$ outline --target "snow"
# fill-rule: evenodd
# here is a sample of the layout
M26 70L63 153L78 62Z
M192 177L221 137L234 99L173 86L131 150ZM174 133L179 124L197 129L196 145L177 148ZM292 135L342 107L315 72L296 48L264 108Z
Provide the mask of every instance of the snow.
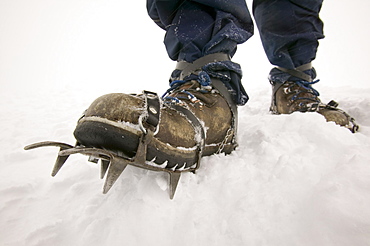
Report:
M73 132L76 122L88 105L98 96L112 92L139 92L144 89L161 93L167 89L167 79L174 65L166 56L162 41L163 33L145 14L145 1L130 2L130 9L120 0L97 1L1 0L0 5L0 82L1 147L0 164L0 245L14 246L73 245L177 245L181 246L194 245L308 245L362 246L370 244L370 111L370 87L368 81L369 34L367 13L370 3L364 0L325 2L322 11L327 38L321 42L318 57L315 63L321 82L315 87L321 92L324 103L334 98L349 114L355 117L362 130L354 135L348 130L326 122L319 114L270 115L268 111L270 100L270 88L266 79L270 66L265 58L257 36L240 47L235 59L244 69L244 84L251 98L249 103L240 109L238 150L227 156L219 155L203 158L201 167L196 174L187 173L182 175L173 201L168 198L168 174L128 167L107 195L102 194L103 180L99 180L99 166L88 162L86 156L72 155L56 177L49 176L58 150L54 147L23 151L24 146L38 141L51 140L74 144ZM142 21L135 23L133 14ZM146 32L137 32L141 27Z

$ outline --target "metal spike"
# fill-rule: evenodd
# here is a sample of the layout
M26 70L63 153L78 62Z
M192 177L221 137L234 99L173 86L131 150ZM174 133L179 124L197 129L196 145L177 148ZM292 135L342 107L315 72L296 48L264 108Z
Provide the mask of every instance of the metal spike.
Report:
M101 159L101 169L100 178L103 179L108 169L110 161L105 160Z
M70 155L62 156L58 155L58 156L54 165L51 176L53 176L54 177L58 172L64 164L68 158L69 156ZM67 149L69 148L61 147L60 146L60 151L62 151Z
M172 200L176 191L177 186L181 175L181 173L172 172L168 174L170 174L170 182L169 186L170 198Z
M107 176L103 189L103 194L106 194L110 189L127 166L128 164L128 162L123 159L119 158L113 158L115 157L111 158Z

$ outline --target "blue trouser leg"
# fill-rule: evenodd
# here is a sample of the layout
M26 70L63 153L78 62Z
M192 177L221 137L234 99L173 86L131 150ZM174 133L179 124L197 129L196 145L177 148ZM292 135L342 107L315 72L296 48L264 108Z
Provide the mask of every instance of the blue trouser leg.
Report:
M259 30L264 49L269 60L272 64L285 68L292 69L308 63L315 59L318 45L318 39L323 38L323 24L319 17L319 12L322 4L322 0L254 0L253 7L253 12L257 26Z
M309 63L315 59L318 46L318 40L324 38L323 31L323 24L319 17L319 13L323 0L254 0L253 5L253 12L256 22L266 54L271 64L288 69L294 69L302 65ZM281 84L288 80L302 80L278 69L273 68L269 76L270 80L273 84L277 82ZM316 77L316 73L315 68L305 71L312 79Z
M191 1L177 0L147 0L147 7L150 17L161 27L166 30L166 34L164 42L169 56L174 60L183 60L191 62L205 55L219 52L228 53L232 57L235 53L237 44L243 43L253 35L253 23L247 7L244 0L195 0Z
M207 54L221 52L228 53L232 56L236 50L236 45L245 42L253 33L253 24L244 0L198 0L194 1L174 0L147 0L148 12L152 19L163 28L167 30L165 42L169 56L174 60L185 60L190 62ZM318 39L323 38L323 24L318 16L323 0L253 0L253 12L265 51L270 62L275 65L291 69L310 62L315 58L318 45Z

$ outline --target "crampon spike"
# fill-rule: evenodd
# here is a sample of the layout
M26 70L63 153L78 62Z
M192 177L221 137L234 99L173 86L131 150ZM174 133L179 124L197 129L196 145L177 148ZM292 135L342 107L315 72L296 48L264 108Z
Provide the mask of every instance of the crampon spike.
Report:
M54 165L51 176L53 176L54 177L58 172L64 164L68 158L69 156L69 155L67 156L58 156ZM60 151L64 150L61 147Z
M116 181L127 166L128 164L128 162L122 159L115 158L113 157L110 161L110 163L107 175L103 189L103 193L106 194L110 189Z
M110 162L106 160L101 160L101 167L100 178L103 179L108 169L109 165Z
M170 199L172 200L175 194L177 188L177 184L178 185L181 174L181 173L172 172L168 174L170 175L169 191L170 195Z

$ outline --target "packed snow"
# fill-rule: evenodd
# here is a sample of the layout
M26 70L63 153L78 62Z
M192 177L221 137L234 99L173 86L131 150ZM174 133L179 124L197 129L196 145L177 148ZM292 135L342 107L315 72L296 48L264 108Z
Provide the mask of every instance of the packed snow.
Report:
M370 34L368 11L370 4L367 0L346 1L342 0L324 2L322 13L327 38L322 40L315 65L321 81L315 88L319 90L324 103L334 98L342 108L355 118L361 129L355 135L346 129L325 121L323 117L314 113L273 116L268 111L271 95L267 75L271 67L265 58L257 35L240 47L235 59L244 69L244 84L251 98L246 106L239 108L239 148L229 156L217 155L204 158L197 174L187 173L182 175L174 199L169 199L167 174L128 167L107 195L102 194L103 180L99 179L99 165L88 162L86 156L72 155L55 178L50 175L58 150L55 146L26 151L22 147L35 142L49 140L74 144L73 130L84 109L98 96L112 92L133 93L144 89L163 93L167 88L167 80L175 64L167 58L162 41L164 33L145 15L145 1L131 1L129 9L125 0L64 0L1 0L0 5L0 113L1 117L0 212L0 245L13 246L125 245L142 246L147 245L170 246L204 245L317 246L370 245L370 86L368 82L368 72L370 49L367 41Z

